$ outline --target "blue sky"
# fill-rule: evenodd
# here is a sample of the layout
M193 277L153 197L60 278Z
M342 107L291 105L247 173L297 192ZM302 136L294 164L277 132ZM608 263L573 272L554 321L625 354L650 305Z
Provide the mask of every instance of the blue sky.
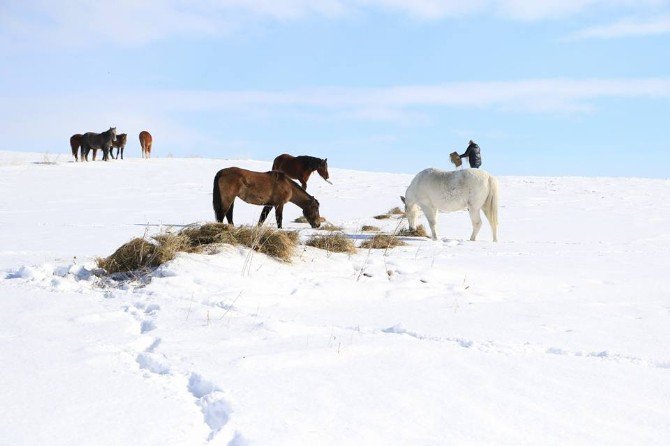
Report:
M327 157L333 167L412 173L429 166L448 168L448 152L464 150L470 138L482 147L483 168L500 175L574 175L670 177L670 0L570 0L556 1L490 0L457 1L449 0L268 0L264 1L218 0L184 2L163 0L98 2L29 1L0 3L0 149L67 154L69 135L86 131L102 131L112 125L129 134L128 153L139 157L138 132L146 128L154 135L156 155L270 159L281 152Z

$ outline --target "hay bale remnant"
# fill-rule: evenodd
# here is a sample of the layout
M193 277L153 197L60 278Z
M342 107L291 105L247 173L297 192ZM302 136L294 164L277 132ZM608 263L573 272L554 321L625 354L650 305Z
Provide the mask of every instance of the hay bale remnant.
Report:
M352 253L356 252L356 248L353 242L345 235L341 233L330 233L332 234L318 235L313 235L307 240L306 245L331 252L344 253Z
M290 262L299 240L299 234L294 231L285 231L264 227L241 226L237 227L219 223L209 223L199 226L188 227L177 233L167 232L159 234L153 237L154 243L144 238L136 238L118 248L110 257L96 259L98 266L111 274L122 272L128 272L157 267L166 262L174 259L178 252L196 253L217 244L242 245L285 262Z
M361 232L378 232L382 230L379 227L371 225L363 225L361 228Z
M397 235L400 236L404 236L425 237L429 237L429 236L425 228L422 224L420 224L413 230L407 229L409 228L404 228L399 231Z
M406 245L406 243L394 236L385 234L377 234L371 238L366 240L361 243L360 247L367 249L387 249Z

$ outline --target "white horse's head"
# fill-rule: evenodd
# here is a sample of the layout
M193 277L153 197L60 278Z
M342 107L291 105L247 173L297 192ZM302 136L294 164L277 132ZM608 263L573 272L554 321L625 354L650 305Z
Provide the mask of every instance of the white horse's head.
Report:
M409 229L412 230L416 229L418 221L420 214L418 204L414 203L402 196L401 195L401 199L405 206L405 215L408 219Z

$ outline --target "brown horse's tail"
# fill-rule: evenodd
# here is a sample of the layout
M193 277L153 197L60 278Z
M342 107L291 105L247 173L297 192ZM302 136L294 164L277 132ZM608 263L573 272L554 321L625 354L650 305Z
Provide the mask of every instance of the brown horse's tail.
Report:
M215 217L217 222L223 222L224 216L225 216L225 212L222 206L220 190L219 183L219 177L221 172L218 172L215 176L214 180L213 191L213 208L215 213Z

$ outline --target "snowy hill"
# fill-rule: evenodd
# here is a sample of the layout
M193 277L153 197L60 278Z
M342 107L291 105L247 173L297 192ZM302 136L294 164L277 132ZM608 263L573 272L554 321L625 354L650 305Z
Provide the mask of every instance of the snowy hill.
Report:
M415 238L389 252L360 250L352 256L303 247L289 265L241 248L228 247L216 255L183 254L156 270L148 282L101 286L92 272L95 256L106 256L127 240L166 227L213 220L211 193L215 171L231 165L268 171L271 162L198 159L137 159L77 164L62 156L0 152L0 436L6 444L557 444L667 444L670 440L670 213L670 181L633 178L571 178L499 177L501 196L499 243L493 244L486 220L476 242L469 242L470 222L466 212L439 215L440 242ZM321 202L321 214L356 241L368 237L359 230L366 223L392 231L402 222L371 218L397 205L413 175L362 172L331 168L332 186L313 175L307 189ZM236 224L253 224L262 209L240 202L235 208ZM285 225L306 235L316 232L304 224L290 223L301 211L289 203L284 210Z

